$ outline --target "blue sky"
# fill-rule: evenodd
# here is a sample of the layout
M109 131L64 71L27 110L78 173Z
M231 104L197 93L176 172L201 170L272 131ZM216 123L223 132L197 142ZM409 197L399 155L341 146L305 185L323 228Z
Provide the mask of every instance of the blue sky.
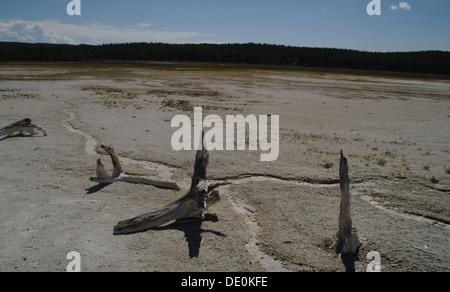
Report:
M365 10L371 0L179 0L81 0L81 15L69 16L65 10L71 0L0 0L0 41L44 42L77 44L82 43L94 44L130 42L209 43L241 43L252 42L298 46L344 48L371 51L389 51L450 50L450 0L381 0L381 15L369 16Z

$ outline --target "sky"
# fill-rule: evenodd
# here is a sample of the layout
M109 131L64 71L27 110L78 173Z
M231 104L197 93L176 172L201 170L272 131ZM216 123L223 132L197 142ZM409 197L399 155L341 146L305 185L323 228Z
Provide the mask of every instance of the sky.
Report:
M69 44L94 44L138 42L193 43L261 43L307 47L339 48L382 52L435 50L450 51L450 0L374 0L380 3L381 15L368 15L367 8L372 0L159 0L74 0L80 2L80 15L68 15L67 7L75 9L70 0L0 0L0 41L39 42Z

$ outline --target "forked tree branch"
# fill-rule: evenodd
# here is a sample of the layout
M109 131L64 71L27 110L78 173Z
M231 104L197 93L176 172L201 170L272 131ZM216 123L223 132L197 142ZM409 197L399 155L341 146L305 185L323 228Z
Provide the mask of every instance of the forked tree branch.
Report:
M100 159L97 160L96 177L91 177L90 180L99 184L107 185L118 181L138 184L151 185L160 188L169 189L180 190L179 186L175 182L171 181L160 180L143 177L135 176L129 176L125 174L122 168L118 157L113 148L107 146L101 145L100 147L108 153L111 158L113 166L112 176L108 176L107 172L104 167Z

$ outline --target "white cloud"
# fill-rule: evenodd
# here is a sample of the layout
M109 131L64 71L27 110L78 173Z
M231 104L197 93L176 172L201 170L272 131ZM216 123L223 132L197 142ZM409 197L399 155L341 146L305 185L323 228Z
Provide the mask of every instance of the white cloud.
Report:
M406 10L410 10L411 9L411 5L404 1L403 1L399 3L399 7Z
M403 1L398 4L394 4L396 3L391 4L390 9L396 11L394 10L402 9L407 10L411 10L412 7L411 6L408 2L404 1Z
M0 41L10 41L29 42L36 43L40 42L55 43L65 43L74 44L75 41L63 35L58 34L53 31L46 29L44 25L35 22L19 21L11 21L7 22L0 22Z
M0 41L8 41L29 42L34 43L41 42L45 43L84 44L119 43L128 42L169 42L173 43L186 42L202 42L213 36L194 32L162 31L154 30L150 29L151 24L145 23L139 23L135 25L126 27L118 27L111 25L104 25L97 23L73 24L64 23L54 20L35 21L19 20L8 20L4 21L0 20Z

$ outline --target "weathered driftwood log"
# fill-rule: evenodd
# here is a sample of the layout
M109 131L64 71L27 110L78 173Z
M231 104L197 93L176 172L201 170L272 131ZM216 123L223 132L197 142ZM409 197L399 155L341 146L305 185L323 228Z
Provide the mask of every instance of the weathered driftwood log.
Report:
M228 182L218 183L208 186L206 178L206 169L209 159L209 155L207 149L197 150L195 162L194 172L190 189L187 194L178 200L168 205L161 210L149 213L127 220L119 222L114 228L114 235L134 233L147 230L151 228L159 226L174 220L181 220L191 218L204 219L204 211L220 200L219 192L215 189L220 186L231 184Z
M0 130L0 136L3 136L18 132L22 133L25 132L29 133L31 135L35 135L37 134L36 130L40 130L43 134L45 136L47 136L47 133L44 128L41 127L37 125L31 123L31 119L27 118L21 120L11 124L1 129Z
M337 254L353 255L357 255L362 244L362 239L357 234L356 229L352 226L352 222L350 210L350 193L349 188L350 182L348 172L348 166L347 159L341 151L340 166L340 183L341 197L339 219L339 229L333 241L329 244L328 248L335 248Z
M180 189L176 182L170 181L159 180L142 177L134 176L129 176L124 173L122 168L118 157L113 148L107 146L101 145L100 147L108 153L111 158L113 165L113 169L112 176L108 176L108 175L100 159L97 160L96 177L91 177L90 180L99 184L111 184L117 181L140 184L151 185L159 188L180 190Z

